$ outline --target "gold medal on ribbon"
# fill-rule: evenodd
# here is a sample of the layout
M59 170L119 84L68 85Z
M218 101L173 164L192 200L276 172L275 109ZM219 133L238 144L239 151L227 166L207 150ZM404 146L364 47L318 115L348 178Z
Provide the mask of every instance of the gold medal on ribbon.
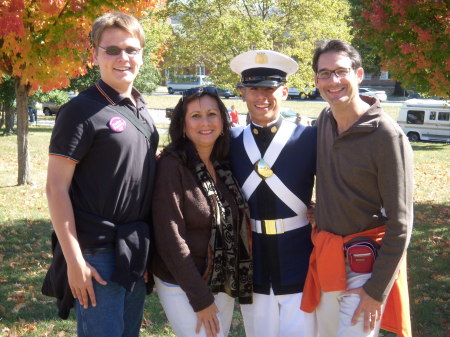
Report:
M262 158L255 163L254 168L257 173L261 178L266 179L273 175L273 171L271 169L263 159Z

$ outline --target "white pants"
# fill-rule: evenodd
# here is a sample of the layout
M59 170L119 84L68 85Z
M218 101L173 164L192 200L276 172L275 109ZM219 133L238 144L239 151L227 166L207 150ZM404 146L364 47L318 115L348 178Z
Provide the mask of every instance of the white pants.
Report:
M198 335L195 331L197 324L197 316L189 302L186 293L182 290L180 286L166 283L154 276L158 296L167 317L177 337L206 337L205 329L203 325ZM225 293L219 293L215 296L215 303L219 309L218 318L220 325L220 333L216 336L221 337L226 337L229 333L234 307L234 299Z
M377 321L374 330L366 333L364 331L364 315L361 314L355 326L351 325L351 320L356 309L359 304L360 300L359 296L355 294L343 295L343 291L337 291L333 292L322 292L320 303L316 310L317 325L320 337L374 337L378 336L381 321ZM347 281L347 289L353 289L363 286L366 282L371 277L371 273L362 274L352 272L346 263Z
M298 293L286 295L274 295L272 288L269 295L253 293L253 304L240 305L244 321L244 325L247 337L315 337L315 314L310 314L303 312L300 308L302 293Z

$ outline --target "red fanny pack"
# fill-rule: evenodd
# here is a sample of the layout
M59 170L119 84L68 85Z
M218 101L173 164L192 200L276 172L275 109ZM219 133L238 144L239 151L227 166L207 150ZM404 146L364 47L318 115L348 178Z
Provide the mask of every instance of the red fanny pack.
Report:
M356 241L358 242L353 242L345 246L344 248L347 260L350 268L353 272L360 273L371 273L373 269L373 265L378 253L378 249L373 242L367 241Z

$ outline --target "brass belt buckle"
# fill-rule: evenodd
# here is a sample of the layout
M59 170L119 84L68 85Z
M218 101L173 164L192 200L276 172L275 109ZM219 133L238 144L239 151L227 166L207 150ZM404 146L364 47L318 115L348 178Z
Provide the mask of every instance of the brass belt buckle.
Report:
M284 223L283 219L278 219L274 220L263 220L261 221L262 225L263 233L269 235L283 234L284 232ZM277 224L278 220L281 225L281 229L279 231L277 228Z

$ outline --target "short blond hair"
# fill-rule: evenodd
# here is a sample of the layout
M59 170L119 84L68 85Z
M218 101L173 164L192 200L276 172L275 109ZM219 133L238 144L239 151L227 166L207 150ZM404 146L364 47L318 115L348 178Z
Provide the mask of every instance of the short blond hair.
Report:
M104 31L109 28L119 28L124 30L129 33L133 36L139 39L142 49L145 45L145 37L143 29L141 25L137 19L130 15L120 12L109 12L97 18L93 24L90 34L91 43L96 50L99 45L101 37Z

